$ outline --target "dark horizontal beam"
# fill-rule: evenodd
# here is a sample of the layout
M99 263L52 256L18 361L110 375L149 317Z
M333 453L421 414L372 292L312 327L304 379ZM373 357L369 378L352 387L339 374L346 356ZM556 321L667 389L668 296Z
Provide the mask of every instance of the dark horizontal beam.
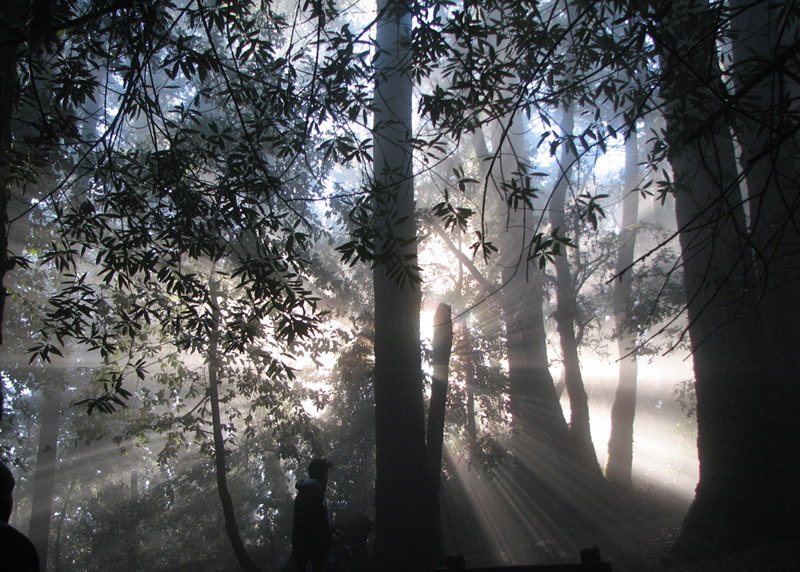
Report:
M467 567L463 555L448 556L446 560L447 566L443 568L437 568L435 572L447 572L455 570L482 572L613 572L610 562L601 562L599 549L595 547L580 550L580 562L572 563L528 565L513 565L493 566Z

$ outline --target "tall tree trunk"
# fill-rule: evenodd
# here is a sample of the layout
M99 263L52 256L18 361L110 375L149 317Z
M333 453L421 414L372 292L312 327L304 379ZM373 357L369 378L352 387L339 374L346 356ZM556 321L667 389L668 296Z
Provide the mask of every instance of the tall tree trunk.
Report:
M285 541L284 546L290 550L290 533L292 525L293 505L293 498L286 486L281 486L285 478L283 469L280 463L280 458L277 452L269 451L265 451L262 456L262 460L264 467L264 471L269 481L267 485L277 505L277 513L273 525L273 530L278 531L286 531ZM285 540L280 538L279 542Z
M4 312L7 293L4 283L5 274L11 269L8 256L8 228L9 224L8 211L11 189L11 173L9 167L9 154L12 148L11 118L19 96L19 88L16 70L19 45L22 39L12 37L14 33L24 34L25 23L30 11L30 0L4 0L0 5L0 17L9 33L0 46L0 344L3 343ZM2 420L4 400L3 385L0 383L0 421Z
M463 316L460 322L460 343L456 354L461 357L462 371L465 385L467 418L466 422L467 438L467 443L470 456L470 464L474 460L477 450L477 431L475 401L476 371L479 352L474 348L470 331L466 320Z
M388 571L425 570L428 552L425 524L424 480L425 454L424 411L421 366L420 323L421 296L418 284L398 283L396 272L401 265L417 273L417 244L412 166L411 131L412 83L410 73L411 16L405 3L394 0L381 0L378 4L375 69L376 81L374 104L374 196L376 207L375 231L378 237L376 246L379 253L393 253L376 265L374 272L375 314L375 343L376 511L374 560L377 569Z
M673 7L666 17L657 41L663 57L662 87L670 160L674 176L676 216L680 232L690 337L693 353L697 398L698 442L700 476L694 499L671 555L677 559L694 559L734 550L775 531L768 505L771 474L774 461L764 424L775 415L768 406L769 373L766 375L752 289L753 267L731 134L719 104L724 98L715 43L716 15L705 2L693 1Z
M564 252L561 256L555 257L557 309L555 315L564 361L565 383L570 402L571 415L570 422L570 434L578 462L591 474L600 475L600 469L591 436L588 397L583 383L578 352L578 344L575 333L575 324L577 316L576 296L569 264L568 252ZM558 178L552 193L550 204L551 209L550 220L552 226L564 235L566 227L566 195L570 184L572 165L576 158L571 150L572 146L565 143L561 148ZM574 126L573 110L571 106L564 110L561 126L564 136L571 137Z
M61 533L65 519L69 509L69 504L72 492L77 481L77 475L72 476L60 514L55 534L54 559L54 568L56 572L59 572L61 568L61 562L60 557L61 553L60 549L61 545Z
M618 246L616 266L616 278L613 295L613 304L619 356L619 379L611 414L611 426L606 467L606 477L612 482L627 487L632 486L632 463L638 368L637 356L632 353L636 346L636 333L628 323L628 305L631 298L633 270L629 268L633 261L636 238L635 226L638 222L639 182L638 136L633 130L629 135L625 147L626 151L622 224Z
M218 389L219 381L219 355L218 350L220 319L220 312L216 295L212 293L212 330L209 337L208 366L209 398L211 408L214 449L215 472L218 492L222 506L225 528L236 557L243 570L254 571L258 569L248 554L240 535L238 525L236 520L234 504L228 488L225 445L222 429ZM216 288L212 285L212 291Z
M50 531L53 509L53 499L55 486L56 470L58 463L58 438L61 419L61 390L56 388L51 395L42 394L39 410L39 434L36 467L32 481L32 501L29 537L36 548L39 556L42 569L46 569L48 556Z
M540 273L532 269L529 275L514 262L503 266L503 289L497 294L494 287L467 256L455 246L441 226L433 224L433 228L464 267L468 270L487 296L498 294L489 301L499 300L498 310L505 322L506 346L508 356L509 396L513 427L512 448L519 455L527 457L530 465L540 467L546 462L552 467L560 464L560 460L568 454L570 448L569 431L549 369L543 311L543 294ZM512 248L513 242L509 238L508 247Z
M755 250L756 314L761 353L757 357L760 376L753 381L764 401L760 404L766 414L752 421L758 433L750 438L762 458L753 467L751 487L758 490L760 512L753 516L754 538L800 537L800 420L796 405L800 400L800 288L800 142L797 113L800 90L795 72L800 51L800 29L796 17L797 3L792 3L794 14L787 11L785 3L775 1L747 2L735 0L731 3L735 36L733 46L735 87L747 114L737 122L741 154L741 164L748 193L750 238ZM758 472L769 474L769 484L758 479Z
M534 226L533 213L523 208L504 213L508 220L506 232L502 235L502 274L503 288L499 298L506 331L506 345L508 357L509 395L513 429L511 446L518 458L526 460L530 467L541 467L543 462L559 466L562 459L570 450L569 431L549 369L543 311L544 296L540 273L535 265L527 266L525 225ZM526 143L520 135L522 123L519 117L508 131L508 140L494 146L502 148L498 172L490 171L491 157L482 130L477 130L473 137L473 145L480 163L483 177L491 189L503 195L504 184L510 184L518 167L518 154L525 156L527 152ZM484 279L479 281L487 294L493 293L493 287ZM474 277L473 265L467 264Z
M126 568L127 572L134 572L138 569L137 564L137 555L139 543L138 536L138 475L135 470L131 472L131 488L129 501L131 508L130 512L131 516L126 537Z
M543 310L543 288L538 270L527 282L524 277L515 276L508 279L503 299L504 317L506 324L506 343L508 358L510 410L513 424L512 449L520 460L524 460L526 465L534 468L546 463L551 467L572 456L573 444L569 436L569 430L549 368L546 345Z
M443 439L449 371L449 364L452 347L453 335L451 312L450 307L441 303L435 312L432 348L432 385L427 428L427 466L426 487L428 491L428 499L430 546L429 561L436 561L441 554L440 520L440 493Z

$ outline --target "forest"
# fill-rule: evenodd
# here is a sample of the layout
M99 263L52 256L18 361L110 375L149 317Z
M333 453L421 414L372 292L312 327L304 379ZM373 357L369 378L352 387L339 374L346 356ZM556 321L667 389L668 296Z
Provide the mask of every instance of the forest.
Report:
M32 539L44 570L288 570L294 489L313 456L332 461L327 497L331 520L368 551L353 555L352 570L433 571L451 553L462 553L470 566L574 562L583 547L596 546L617 570L798 570L800 560L800 161L800 1L781 0L1 0L0 10L0 457L17 478L10 524Z

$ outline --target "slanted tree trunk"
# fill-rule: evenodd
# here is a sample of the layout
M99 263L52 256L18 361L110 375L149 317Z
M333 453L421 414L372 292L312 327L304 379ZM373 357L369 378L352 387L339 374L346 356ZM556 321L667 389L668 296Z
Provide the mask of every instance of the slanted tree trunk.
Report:
M378 4L378 19L376 33L374 120L374 186L376 247L382 258L374 269L375 317L375 417L376 439L375 543L374 556L376 569L387 571L413 571L426 569L428 555L424 489L425 467L425 434L420 342L420 322L421 299L419 285L407 280L400 284L397 272L405 268L412 274L417 273L417 244L412 166L411 131L412 84L409 68L410 60L411 15L405 3L395 0L380 0Z
M36 467L32 481L32 500L29 538L37 549L42 569L46 569L49 549L49 540L53 508L53 498L55 487L56 470L58 463L58 438L61 419L61 390L56 389L50 394L42 394L39 409L39 434Z
M633 271L630 267L633 261L636 238L635 226L638 220L639 175L638 140L636 132L631 131L625 145L626 154L622 221L617 253L616 274L613 296L613 304L619 356L619 378L611 413L611 426L606 467L606 477L612 482L625 487L632 486L632 463L638 368L637 356L632 353L636 346L636 332L628 325L627 313L631 295Z
M212 293L212 330L209 337L208 366L209 398L212 416L212 426L214 449L215 472L218 492L222 506L225 528L237 559L243 570L254 571L258 569L248 554L240 535L235 513L235 507L228 487L225 446L221 419L218 387L219 383L219 352L218 345L219 341L220 313L217 296Z
M569 264L568 252L564 252L561 256L555 257L557 306L555 316L563 354L566 389L569 397L571 414L570 421L570 435L578 461L589 473L597 475L601 473L591 436L588 397L583 383L578 352L578 344L575 333L575 326L577 315L576 296ZM550 203L551 210L550 221L553 228L561 234L565 234L566 220L565 214L567 190L570 185L572 166L576 159L571 146L565 143L561 148L559 163L558 179L553 190ZM561 125L564 135L568 137L572 135L574 125L573 110L569 107L564 110Z

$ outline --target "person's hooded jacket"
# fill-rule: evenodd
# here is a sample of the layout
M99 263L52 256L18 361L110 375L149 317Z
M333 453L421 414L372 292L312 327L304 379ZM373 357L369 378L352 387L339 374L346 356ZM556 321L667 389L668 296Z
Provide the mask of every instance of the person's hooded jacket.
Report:
M328 518L327 504L324 495L324 486L316 479L301 479L296 484L297 494L294 504L294 516L292 534L292 545L295 558L301 562L311 561L317 564L323 564L327 559L330 549L330 541L331 531Z

